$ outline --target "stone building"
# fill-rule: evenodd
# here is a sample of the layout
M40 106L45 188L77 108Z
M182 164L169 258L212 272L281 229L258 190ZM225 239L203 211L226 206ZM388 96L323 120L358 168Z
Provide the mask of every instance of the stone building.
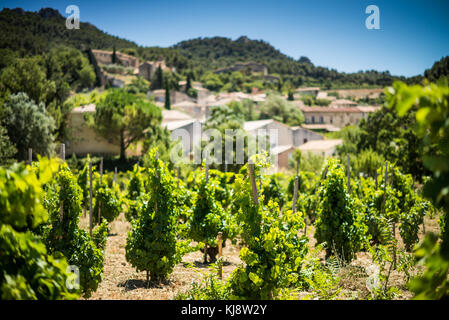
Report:
M331 157L336 155L336 147L344 143L342 139L329 139L327 140L320 140L310 141L300 146L299 147L300 150L305 153L309 152L315 154L321 155L325 157Z
M369 113L374 112L381 107L366 106L350 107L327 107L313 106L311 107L305 106L300 108L304 115L306 124L329 124L339 128L342 128L349 125L357 125L361 119L368 117Z
M296 149L302 145L310 141L319 140L324 140L323 136L310 130L300 127L290 127L287 125L272 119L265 120L249 121L244 123L243 128L248 134L254 136L259 135L265 130L266 134L270 136L270 130L275 130L277 137L270 137L270 153L276 157L278 167L286 169L288 168L288 161Z
M143 77L150 82L152 78L153 78L155 73L159 66L160 66L163 71L167 72L172 71L171 69L167 67L163 58L160 58L156 61L146 61L139 65L138 70L138 74Z
M133 56L122 53L118 51L116 51L116 56L119 63L126 67L138 68L139 66L139 59ZM112 64L113 56L113 51L97 50L93 49L92 52L94 56L98 63L105 64Z
M318 87L308 87L304 88L299 88L294 91L294 95L295 99L300 97L304 95L312 95L316 97L320 91L320 88Z
M111 139L107 139L99 135L85 123L84 115L87 113L95 113L96 107L94 104L74 108L69 115L69 123L68 127L69 135L68 133L69 138L66 142L66 151L67 155L74 154L84 156L88 154L93 155L116 155L120 153L120 146Z

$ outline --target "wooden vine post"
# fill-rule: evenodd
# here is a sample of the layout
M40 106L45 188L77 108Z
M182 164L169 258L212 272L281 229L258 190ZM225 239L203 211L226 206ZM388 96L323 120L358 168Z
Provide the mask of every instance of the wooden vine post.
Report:
M65 162L65 144L62 143L60 146L60 156L63 162ZM60 222L62 222L63 218L63 204L61 201L60 208ZM61 192L63 188L63 187L61 184Z
M385 167L384 186L383 206L382 210L383 214L384 215L385 215L386 205L386 192L388 180L388 163L386 163ZM396 250L396 244L394 243L393 246L393 261L392 268L396 270L396 263L397 259ZM393 242L395 242L396 242L396 225L394 221L392 223L392 228Z
M248 164L248 166L252 191L253 200L257 207L259 204L259 202L257 188L255 176L254 167L254 162L253 164L251 160Z
M117 167L115 167L114 170L114 176L113 181L115 185L117 182Z
M93 192L92 173L92 163L90 160L89 165L89 183L90 187L89 202L89 213L90 211L89 220L89 228L90 236L92 236L93 222L93 209L92 204Z
M377 179L378 177L377 172L377 168L376 168L374 176L376 188L377 191L378 189L378 183Z
M205 171L205 183L207 186L209 179L209 168L208 164L209 160L208 156L206 156ZM207 264L207 253L208 247L207 243L205 243L204 252L204 263Z
M384 188L383 203L382 209L383 213L383 216L385 213L386 197L386 189L387 183L388 167L388 163L386 163L385 168L384 184Z
M31 167L32 165L32 148L28 148L28 163Z
M206 184L208 184L209 176L209 159L207 155L206 159L205 168L205 176Z
M157 150L155 158L157 165L156 163L155 172L155 176L158 180L159 179L158 172L157 173L158 161L158 157L159 155ZM157 203L157 201L155 201L154 210L155 210L155 214L157 214L158 210Z
M294 187L292 203L292 210L294 214L296 211L296 204L298 196L299 182L299 160L297 160L296 167L296 174L294 182Z
M393 219L393 237L395 244L393 252L393 259L394 265L393 263L393 268L396 269L397 258L396 245L396 223ZM391 176L391 180L390 184L393 188L394 182L394 171L393 169Z
M299 159L297 159L296 164L296 176L299 176L299 166L300 162Z
M294 179L294 188L292 204L292 210L294 214L296 211L296 204L298 197L299 179L298 175L296 175Z
M351 192L350 179L350 163L349 154L347 154L347 184L348 194L352 193Z
M100 162L100 189L102 186L103 168L103 157L101 157ZM98 224L102 223L101 222L101 202L102 201L98 200L99 201L98 206Z
M327 165L324 170L323 175L321 178L320 182L315 185L313 193L315 194L317 190L321 185L322 183L326 178L328 170L328 165ZM318 196L316 200L314 203L313 214L315 214L317 208L318 202L319 201ZM306 235L306 225L305 228L305 232L304 232Z
M222 267L222 232L219 232L218 235L218 247L219 265L219 276L221 280L223 278Z

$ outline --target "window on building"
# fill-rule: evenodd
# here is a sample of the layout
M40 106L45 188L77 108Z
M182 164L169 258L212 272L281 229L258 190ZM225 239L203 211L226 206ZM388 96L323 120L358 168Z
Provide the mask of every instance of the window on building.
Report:
M315 123L315 118L316 117L312 116L312 123Z
M324 123L324 119L323 116L320 116L320 123Z

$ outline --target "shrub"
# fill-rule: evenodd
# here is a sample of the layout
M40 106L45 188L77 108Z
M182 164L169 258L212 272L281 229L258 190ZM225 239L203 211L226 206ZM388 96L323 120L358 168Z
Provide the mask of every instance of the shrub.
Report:
M205 174L203 173L201 176L197 187L198 191L190 223L189 235L194 241L205 243L208 247L205 253L205 264L207 261L207 253L213 263L218 252L218 245L217 236L219 232L222 232L224 242L228 238L233 238L235 228L234 228L232 219L228 212L222 207L221 203L216 200L216 191L219 185L219 180L209 176L209 180L206 184Z
M328 258L333 254L348 262L355 258L355 253L361 249L364 240L367 227L363 223L360 216L354 211L354 203L347 191L346 181L346 177L344 169L340 164L338 160L330 159L328 163L328 170L324 181L319 190L319 196L318 217L315 223L316 230L315 237L318 243L326 242L326 254Z
M78 225L81 212L81 189L77 184L74 176L65 164L62 164L52 183L47 186L47 192L45 204L50 214L50 224L44 232L44 236L48 250L58 257L66 257L69 263L78 267L80 272L80 283L82 291L87 298L97 289L99 283L102 279L103 271L103 251L97 247L87 232L79 229ZM61 220L60 211L61 204L63 208L63 215Z
M181 245L177 243L177 218L181 213L179 209L176 205L178 196L178 192L176 182L170 174L164 163L156 158L156 149L150 150L150 167L148 170L148 176L147 185L149 192L148 201L143 203L142 210L138 215L136 219L132 221L132 230L128 234L126 246L126 258L129 263L139 271L146 271L147 275L147 282L151 274L151 280L155 282L163 280L172 272L174 267L182 258L182 254Z
M0 296L1 300L20 299L77 299L79 294L76 288L69 289L67 285L71 278L71 273L67 271L68 265L65 258L58 259L51 256L38 236L33 234L31 230L35 230L48 220L48 215L42 204L44 193L41 186L50 180L56 169L56 162L40 158L40 167L36 169L27 166L15 164L9 170L0 166Z
M242 237L246 246L240 250L240 258L246 264L235 269L230 277L231 298L242 299L271 299L279 295L282 290L296 284L300 280L301 262L308 250L307 243L308 239L304 236L298 237L298 231L305 226L301 214L293 214L290 209L281 215L278 205L270 200L267 207L263 207L263 195L258 206L252 199L251 187L246 174L246 166L241 169L242 175L237 176L236 181L235 201L239 203L240 208L237 214L237 219L242 228ZM260 178L259 170L262 163L257 163L255 177Z

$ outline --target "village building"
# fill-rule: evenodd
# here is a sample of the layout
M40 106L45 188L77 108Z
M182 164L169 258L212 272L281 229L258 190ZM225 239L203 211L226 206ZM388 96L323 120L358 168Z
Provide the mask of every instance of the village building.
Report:
M139 64L139 59L133 56L122 53L118 51L116 51L116 57L119 63L126 67L138 68ZM113 51L98 50L92 49L92 52L94 56L98 63L105 64L112 64L113 62Z
M168 72L173 70L166 66L165 61L164 62L163 58L160 58L156 61L146 61L139 65L138 68L138 75L142 76L144 78L149 81L154 77L156 71L160 66L162 71Z
M369 113L373 112L379 109L379 107L363 107L359 106L355 107L335 107L305 106L300 108L304 115L306 124L329 124L337 127L342 128L349 125L357 125L361 119L367 119Z
M66 151L67 155L74 154L84 156L88 154L93 155L115 155L120 153L120 147L118 143L114 143L111 139L107 139L99 135L85 123L84 115L87 113L95 113L96 107L93 103L88 105L75 108L70 112L68 122L69 139L66 142Z
M341 129L333 125L327 124L303 124L302 127L317 132L337 132L341 130Z
M270 151L272 156L276 157L278 169L279 168L284 169L288 169L289 164L289 160L293 158L293 154L296 149L294 146L288 145L284 145L282 146L277 146L271 149Z
M336 90L336 91L341 98L349 98L357 100L360 99L365 98L369 98L373 99L378 98L382 93L383 95L384 89L382 88L376 88L372 89L348 89Z
M337 99L338 98L332 95L328 95L328 92L324 91L320 91L316 96L316 99L324 99L328 100L333 101Z
M161 125L164 129L165 128L171 132L171 139L175 141L180 139L182 144L183 156L191 158L193 151L195 138L194 134L201 133L202 127L202 123L196 119L192 118L188 114L181 112L177 110L162 110L162 117L163 119Z
M243 129L250 135L255 136L263 134L270 136L270 130L275 130L277 137L270 137L270 146L270 154L277 156L278 166L280 168L288 168L288 160L296 149L300 146L311 141L325 139L322 135L302 127L290 127L287 125L272 119L265 120L250 121L244 122Z
M316 97L320 91L320 88L318 87L308 87L304 88L298 88L295 90L294 91L294 97L295 99L305 95L311 95Z
M292 132L293 136L293 144L296 148L297 147L308 142L308 141L317 140L323 140L324 138L322 135L307 128L303 126L297 126L295 127L291 127Z
M321 155L325 157L331 157L336 155L336 147L344 143L342 139L329 139L327 140L318 140L310 141L298 147L300 148L298 149L305 153L309 152L315 154Z
M328 106L333 107L356 107L358 104L355 102L351 100L345 99L337 99L333 101L332 101L330 105Z

